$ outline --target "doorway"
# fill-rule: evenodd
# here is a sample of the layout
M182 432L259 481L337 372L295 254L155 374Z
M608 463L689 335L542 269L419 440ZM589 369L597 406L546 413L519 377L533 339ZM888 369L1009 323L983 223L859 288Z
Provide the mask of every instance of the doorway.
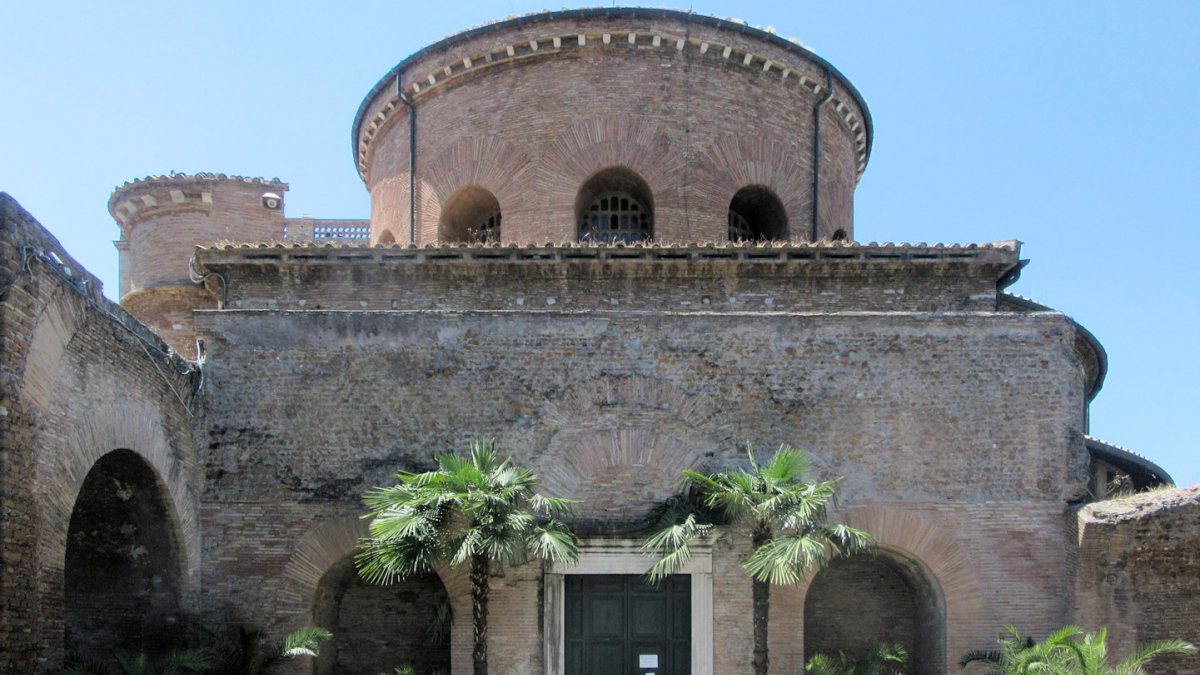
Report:
M689 575L673 575L656 586L647 584L643 575L590 574L586 575L567 575L564 581L565 599L565 675L685 675L691 672L691 579Z

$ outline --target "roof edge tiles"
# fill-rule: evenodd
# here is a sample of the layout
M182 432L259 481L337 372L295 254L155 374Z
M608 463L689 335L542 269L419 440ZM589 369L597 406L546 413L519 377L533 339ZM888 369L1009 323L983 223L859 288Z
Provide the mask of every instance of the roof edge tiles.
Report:
M160 187L190 183L205 182L236 182L274 187L286 191L290 185L276 177L272 178L256 177L207 172L200 172L192 174L176 172L161 175L152 175L131 179L114 188L108 202L108 211L113 217L117 217L116 210L122 196L134 190Z
M1153 487L1155 482L1160 485L1174 485L1174 481L1167 471L1149 459L1135 452L1122 447L1085 434L1085 444L1091 456L1107 461L1121 469L1134 473L1140 471L1142 475L1138 477Z

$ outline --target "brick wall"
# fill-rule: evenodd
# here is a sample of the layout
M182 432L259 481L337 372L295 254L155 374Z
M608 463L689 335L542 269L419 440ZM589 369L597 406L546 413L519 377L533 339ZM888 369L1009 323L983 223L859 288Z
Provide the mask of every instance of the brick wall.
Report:
M443 206L458 189L477 184L497 197L503 216L502 240L520 243L575 240L575 199L583 183L598 170L614 166L628 167L648 183L655 205L655 237L663 241L726 240L729 203L740 188L757 184L770 188L785 205L792 239L808 239L812 228L814 105L827 97L825 73L818 61L759 32L735 24L689 19L686 14L648 11L601 11L530 16L433 45L406 63L400 80L416 110L416 242L438 241L437 227ZM365 101L359 133L361 160L372 199L372 226L375 241L389 231L400 243L409 241L409 108L395 96L395 82L389 82ZM834 98L822 111L819 237L828 237L839 227L852 236L852 195L865 154L865 110L842 82L835 79Z
M444 309L713 312L863 311L994 311L997 280L1017 262L1018 250L1005 244L971 249L824 246L704 248L539 247L398 249L394 248L235 248L202 250L197 253L198 269L219 274L228 281L227 301L230 308L375 310Z
M80 267L45 230L10 197L0 194L0 274L14 283L0 299L0 402L6 413L0 417L0 531L4 548L0 573L0 671L35 672L62 667L64 623L64 573L69 523L79 490L96 461L113 450L128 449L141 457L157 476L179 546L180 606L191 612L197 608L200 556L196 498L198 485L188 406L191 400L191 374L183 360L166 356L167 346L117 306L103 299L98 281Z
M1162 639L1182 639L1200 646L1200 543L1196 540L1200 527L1200 485L1188 488L1158 490L1140 495L1097 502L1080 510L1078 521L1079 548L1075 592L1075 620L1089 630L1108 629L1110 652L1123 659L1138 645ZM1200 658L1193 656L1155 660L1147 671L1161 673L1200 673Z
M942 654L951 661L969 648L986 647L1009 616L1025 616L1046 629L1066 622L1069 605L1068 534L1062 504L1084 490L1086 460L1079 429L1084 376L1071 348L1075 335L1068 320L1058 314L787 313L743 315L624 312L582 314L544 309L536 311L436 311L357 312L238 310L200 312L196 321L207 352L203 453L206 476L205 532L212 565L206 568L205 605L211 610L272 622L271 603L300 541L319 523L358 512L357 496L370 485L386 483L397 468L421 466L433 450L461 448L472 435L495 435L502 447L547 476L547 489L580 487L583 521L595 516L625 528L674 488L674 462L710 468L734 461L747 438L769 448L786 441L811 450L818 476L843 476L846 513L928 568L943 592L949 633ZM507 619L492 637L493 659L529 663L513 672L535 672L540 662L538 568L515 569L493 597ZM714 551L718 672L737 672L748 660L750 633L737 627L748 614L749 582L737 568L739 541ZM803 603L779 594L779 664L794 668L803 658ZM619 501L593 489L595 478L627 475L641 492ZM469 634L456 632L455 668L469 664ZM688 450L643 457L643 448L673 448L672 441ZM1000 542L1017 554L995 557Z

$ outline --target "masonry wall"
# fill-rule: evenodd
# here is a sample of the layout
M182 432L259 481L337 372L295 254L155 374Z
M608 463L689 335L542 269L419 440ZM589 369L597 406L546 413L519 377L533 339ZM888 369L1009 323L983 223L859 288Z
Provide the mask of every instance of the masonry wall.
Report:
M813 232L814 107L829 95L823 65L740 25L688 20L685 14L641 10L561 13L526 18L440 42L408 61L399 77L416 114L416 242L438 241L438 220L449 197L460 188L477 184L497 196L503 216L502 240L520 243L576 240L575 200L581 186L593 173L610 166L627 167L648 182L654 201L655 238L662 241L725 241L730 201L739 189L753 184L768 187L780 198L788 217L789 239L808 240ZM373 241L390 232L397 242L409 242L410 106L395 97L395 84L390 82L365 102L359 137L360 166L372 196ZM835 79L833 100L822 111L820 159L821 176L817 236L828 239L839 228L852 235L852 195L865 154L865 113L847 87Z
M568 312L408 311L384 312L202 311L196 320L208 355L200 443L205 473L205 610L270 625L297 625L311 612L311 590L304 592L295 558L309 534L328 525L319 541L340 537L351 551L355 525L333 526L361 511L356 499L366 487L388 482L395 469L428 466L434 450L461 448L475 435L495 436L503 449L542 472L546 491L583 498L580 521L594 530L624 531L675 489L679 468L713 468L734 462L745 439L770 449L785 441L812 451L817 476L844 476L845 515L926 564L944 593L950 633L944 652L951 661L967 649L988 646L1002 623L1022 615L1046 630L1067 620L1071 584L1064 503L1082 492L1087 477L1078 410L1085 380L1071 349L1075 332L1066 318L1056 314L789 313L748 315L578 314ZM511 571L494 596L508 621L493 627L493 653L500 662L523 664L513 672L540 672L540 573L535 567ZM737 672L749 658L750 630L740 631L750 583L737 569L738 541L714 553L714 591L718 613L717 672ZM803 597L789 601L784 593L777 603L782 641L777 663L797 665L802 657ZM469 665L467 634L456 633L455 669ZM465 588L448 576L449 595L464 604ZM995 556L1000 544L1019 554Z
M1077 563L1075 620L1090 630L1108 629L1110 650L1123 659L1138 645L1162 639L1181 639L1200 646L1200 543L1196 542L1200 526L1200 485L1182 489L1169 489L1094 503L1079 511L1079 554ZM1200 673L1200 658L1179 656L1153 661L1147 672L1168 673Z
M7 195L0 194L0 276L11 283L0 296L0 430L0 544L0 672L37 672L61 669L64 652L63 581L69 522L81 485L96 461L113 450L130 449L157 477L160 496L172 512L169 527L177 538L175 557L180 579L179 603L188 611L197 609L200 550L196 500L199 475L194 470L189 412L191 375L182 361L167 356L166 345L117 306L102 298L99 282L79 266L49 233Z
M997 279L1018 262L1016 250L989 246L970 250L845 247L749 247L630 249L617 247L435 248L417 250L390 248L254 247L202 250L197 253L198 268L227 280L226 305L237 309L313 309L368 310L455 309L696 312L853 311L991 311L997 306Z

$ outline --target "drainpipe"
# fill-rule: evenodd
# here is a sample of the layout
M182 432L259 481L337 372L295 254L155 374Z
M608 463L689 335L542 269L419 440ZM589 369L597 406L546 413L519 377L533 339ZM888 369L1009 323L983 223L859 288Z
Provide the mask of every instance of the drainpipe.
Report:
M415 179L416 157L416 110L411 100L404 95L402 88L402 80L403 72L396 75L396 85L397 95L400 100L408 109L409 127L409 179L410 197L409 202L410 230L409 244L415 246Z
M833 89L831 71L826 66L824 70L825 78L826 96L814 104L813 111L814 122L813 127L813 171L812 194L812 208L810 241L816 242L818 238L820 173L821 145L821 112L823 108L833 97Z

